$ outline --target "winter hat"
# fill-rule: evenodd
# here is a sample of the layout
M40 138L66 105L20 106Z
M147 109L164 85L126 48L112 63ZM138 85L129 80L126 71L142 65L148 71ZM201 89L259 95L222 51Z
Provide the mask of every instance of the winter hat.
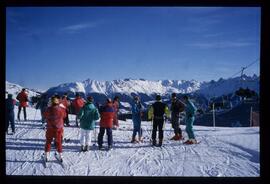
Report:
M184 95L183 98L184 100L188 100L190 98L186 95Z
M58 98L55 96L54 95L51 99L52 104L59 104L59 98Z
M171 97L174 98L176 97L176 93L172 93Z
M93 97L92 96L88 96L87 99L89 102L93 102Z
M80 97L80 94L78 93L77 92L75 96L77 97Z
M114 97L114 101L119 100L119 98L120 97L116 96Z
M139 97L138 96L134 96L134 100L139 100Z
M8 98L12 98L12 94L8 94Z
M157 101L160 101L161 100L161 96L159 95L157 95L156 98Z

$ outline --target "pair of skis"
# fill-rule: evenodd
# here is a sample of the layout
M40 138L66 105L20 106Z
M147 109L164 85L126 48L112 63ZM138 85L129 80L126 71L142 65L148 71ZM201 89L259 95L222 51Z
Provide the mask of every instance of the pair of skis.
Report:
M60 164L63 168L65 168L64 165L64 163L63 158L60 158L58 157L56 152L55 151L54 156L56 159ZM47 168L47 164L49 161L45 156L44 152L42 156L41 155L42 159L42 160L44 168Z

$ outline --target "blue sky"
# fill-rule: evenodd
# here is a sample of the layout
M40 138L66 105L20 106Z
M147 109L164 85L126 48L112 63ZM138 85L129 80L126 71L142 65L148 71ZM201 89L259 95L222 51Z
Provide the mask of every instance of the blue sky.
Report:
M27 87L45 90L61 83L69 82L82 81L87 79L108 80L131 78L137 79L142 78L152 80L166 79L207 81L220 79L220 77L227 78L260 57L260 7L254 7L118 7L7 7L6 14L6 80ZM253 65L244 72L249 75L259 74L259 62Z

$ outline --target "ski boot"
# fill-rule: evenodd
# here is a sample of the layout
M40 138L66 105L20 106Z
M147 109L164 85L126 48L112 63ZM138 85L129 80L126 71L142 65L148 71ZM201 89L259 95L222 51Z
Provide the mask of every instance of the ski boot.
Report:
M136 137L132 137L131 143L138 143L138 139L137 141Z
M162 140L159 140L159 144L156 146L161 147L162 145Z
M156 143L156 140L152 140L152 145L154 146L158 145Z

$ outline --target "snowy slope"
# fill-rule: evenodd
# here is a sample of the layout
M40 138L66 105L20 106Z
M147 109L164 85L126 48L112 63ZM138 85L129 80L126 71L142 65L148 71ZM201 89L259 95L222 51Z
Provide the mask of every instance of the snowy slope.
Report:
M79 153L79 128L73 126L75 117L70 115L71 127L66 127L64 138L71 138L70 142L64 143L63 149L64 160L65 164L64 169L52 156L47 168L45 169L42 164L40 158L44 148L45 138L45 132L41 127L41 123L36 120L40 119L40 113L34 109L28 108L28 118L33 121L22 122L16 122L16 135L6 135L6 175L35 175L86 176L188 176L260 176L260 164L259 127L235 128L217 128L197 126L194 127L196 138L202 142L196 145L184 145L180 142L170 141L169 139L173 134L170 124L166 124L164 134L164 146L161 148L149 146L149 138L151 131L151 122L142 122L143 132L145 138L145 142L140 144L134 144L130 143L132 132L132 123L130 120L124 121L120 121L120 130L113 130L114 149L110 151L99 151L93 146L89 152L83 153ZM106 141L104 136L104 146L107 146ZM94 134L92 138L94 144ZM17 113L17 107L14 112ZM186 126L182 126L183 130Z

